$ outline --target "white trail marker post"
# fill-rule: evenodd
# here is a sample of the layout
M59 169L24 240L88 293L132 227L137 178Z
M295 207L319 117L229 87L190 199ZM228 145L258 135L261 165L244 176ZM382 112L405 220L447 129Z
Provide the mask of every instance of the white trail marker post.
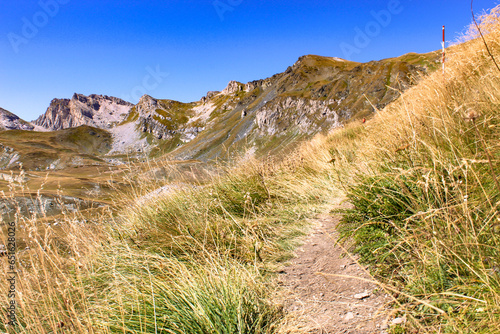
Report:
M445 27L443 24L442 31L442 63L442 67L443 75L445 72L445 51Z

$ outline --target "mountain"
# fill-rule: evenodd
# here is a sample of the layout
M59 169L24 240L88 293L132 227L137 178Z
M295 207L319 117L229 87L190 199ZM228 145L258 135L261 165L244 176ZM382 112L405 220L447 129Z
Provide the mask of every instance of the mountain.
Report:
M2 108L0 108L0 130L33 130L34 126L27 122L19 118L19 117L12 113Z
M370 117L375 112L398 98L401 93L416 83L420 76L437 68L439 64L439 53L409 54L400 57L362 63L353 62L337 58L309 55L301 57L285 71L268 78L244 83L232 81L221 91L210 91L198 101L186 103L144 95L136 105L114 97L95 95L87 96L75 93L71 99L54 99L45 113L32 123L37 126L52 131L78 127L84 125L95 129L77 132L70 136L47 137L39 148L63 146L71 145L71 156L77 154L82 147L75 144L78 139L77 133L85 134L85 138L95 138L90 133L100 133L93 141L101 142L99 149L81 153L94 155L99 163L137 158L166 156L170 159L184 160L195 159L204 161L230 157L249 151L258 156L280 151L289 144L308 138L319 132L326 132L341 126L350 120ZM34 139L21 131L16 133L17 138L29 137L31 141L22 147L9 139L9 152L2 160L9 161L18 150L26 153L36 147ZM3 111L8 129L33 129L30 124L18 119L10 113ZM41 155L48 158L41 164L48 167L55 161L62 161L56 150L49 149L50 154L44 149ZM6 163L3 168L9 168L13 164ZM57 145L53 144L56 137L60 140Z
M133 104L118 98L94 94L87 96L75 93L71 99L53 99L45 114L41 115L38 119L32 122L34 124L49 130L58 130L85 125L103 129L110 128L114 125L124 120Z
M435 52L427 54L409 54L399 57L365 63L360 63L334 58L311 55L300 57L296 63L285 71L269 78L245 83L232 81L221 92L211 91L197 102L185 103L169 100L156 99L145 95L131 111L127 121L136 123L136 128L148 137L148 143L153 144L152 153L158 155L168 153L175 158L208 160L251 149L258 154L265 154L299 138L305 138L340 126L351 119L367 117L398 98L403 91L412 86L421 75L438 67L439 55Z

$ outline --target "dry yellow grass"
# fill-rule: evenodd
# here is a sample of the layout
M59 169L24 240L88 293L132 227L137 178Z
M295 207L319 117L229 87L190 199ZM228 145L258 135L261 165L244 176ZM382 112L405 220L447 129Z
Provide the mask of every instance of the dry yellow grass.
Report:
M400 331L497 333L500 327L500 302L499 278L500 239L496 231L500 193L498 184L500 148L499 143L500 74L481 40L474 32L466 43L456 45L449 50L445 73L438 71L427 77L364 125L356 126L325 140L335 144L332 151L339 177L356 209L347 214L343 232L354 241L354 248L368 262L372 264L379 278L405 293L418 298L421 302L415 302L411 298L399 297L405 307L400 312L407 314L412 320ZM497 8L481 18L483 33L493 56L500 57L500 25ZM343 137L349 131L356 134L353 139L345 141ZM430 308L422 303L427 303L440 310Z

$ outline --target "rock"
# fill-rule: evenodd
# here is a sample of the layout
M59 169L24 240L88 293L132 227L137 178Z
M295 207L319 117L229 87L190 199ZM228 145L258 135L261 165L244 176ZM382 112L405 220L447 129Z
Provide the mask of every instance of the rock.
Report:
M359 300L363 300L363 299L371 297L370 296L370 294L366 292L362 292L364 293L359 293L354 295L354 298Z
M0 173L0 180L6 181L10 183L17 183L21 184L24 183L30 179L26 177L25 178L24 174L16 175L12 174L8 174Z
M400 317L393 319L391 323L394 325L403 324L406 322L406 318L404 317Z
M355 316L353 312L348 312L344 318L345 322L346 321L352 320Z
M242 83L232 80L234 81L230 81L228 85L221 93L221 94L226 95L231 95L243 90L244 89L244 85Z
M137 120L135 121L138 125L137 127L143 132L149 133L159 140L168 140L173 138L178 134L182 142L188 142L194 139L200 132L204 130L204 126L198 126L205 123L200 120L196 123L189 122L199 116L198 109L210 109L207 104L205 107L201 106L196 107L197 103L184 103L171 100L164 100L156 99L148 95L144 95L139 101L137 105L130 111L137 114Z
M316 100L292 97L278 97L261 107L256 113L255 123L260 129L262 134L273 135L282 133L287 128L293 127L298 129L302 133L312 133L316 131L320 123L331 129L341 126L340 117L348 116L333 110L328 107L336 101L332 100Z
M207 92L206 96L205 96L201 98L201 102L206 103L213 97L220 93L220 91L211 91Z

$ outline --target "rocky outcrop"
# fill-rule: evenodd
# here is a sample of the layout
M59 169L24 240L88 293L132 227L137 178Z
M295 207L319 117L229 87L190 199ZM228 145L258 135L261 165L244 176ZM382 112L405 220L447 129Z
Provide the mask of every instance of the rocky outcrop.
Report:
M88 96L75 93L71 99L53 99L45 114L41 116L32 123L49 130L58 130L85 125L104 129L108 129L124 120L133 106L134 105L119 98L93 94Z
M236 81L230 81L226 88L219 94L226 95L230 95L238 92L244 90L245 85L241 83Z
M208 102L211 98L220 93L220 91L209 91L205 96L201 98L201 102L204 103Z
M281 75L277 75L273 77L266 79L262 79L249 82L248 83L244 85L244 91L246 92L250 92L254 91L257 87L264 90L272 86L274 80L275 80Z
M26 217L32 217L37 216L41 217L54 216L63 213L74 213L80 210L102 207L103 204L69 196L51 196L39 195L36 197L24 197L4 198L0 199L0 216L3 221L9 221L19 214ZM54 226L60 224L57 222L53 222Z
M19 165L20 161L19 163L20 155L12 147L6 146L1 143L0 144L0 170L11 168L11 167Z
M0 108L0 130L33 130L34 126L31 124L21 119L16 115L2 108Z
M167 126L162 124L157 120L151 117L143 118L145 117L139 117L139 127L142 132L146 132L153 135L156 139L171 138L174 133L175 135L175 130L169 130Z
M159 100L145 94L131 112L138 114L137 117L138 128L144 133L148 133L152 135L157 139L169 140L177 137L183 142L187 142L193 139L203 128L190 121L198 114L195 108L196 103L185 103L169 100Z
M335 100L315 100L290 97L279 98L267 104L256 112L255 121L262 134L269 135L274 135L283 133L289 129L295 129L304 134L314 134L318 129L327 128L331 129L341 126L340 118L347 119L350 115L346 114L340 115L340 112L335 110Z

